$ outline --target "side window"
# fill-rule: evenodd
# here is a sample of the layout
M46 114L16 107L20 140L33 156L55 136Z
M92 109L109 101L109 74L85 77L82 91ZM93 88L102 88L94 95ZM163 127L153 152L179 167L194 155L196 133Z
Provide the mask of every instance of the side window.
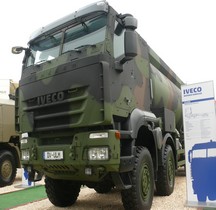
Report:
M114 52L114 57L117 58L120 56L124 55L124 33L125 29L123 28L121 24L116 21L115 24L114 42L114 48L113 46Z

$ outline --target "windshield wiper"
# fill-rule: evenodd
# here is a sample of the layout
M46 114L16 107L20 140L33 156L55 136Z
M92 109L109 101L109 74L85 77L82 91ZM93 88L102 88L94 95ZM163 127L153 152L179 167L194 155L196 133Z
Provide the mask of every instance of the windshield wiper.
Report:
M81 49L84 48L91 46L92 47L96 47L96 44L88 44L84 45L81 45L73 49L69 50L66 51L61 54L64 54L68 52L72 52L81 53Z
M85 32L86 31L88 34L89 30L89 29L85 22L81 22L81 23L83 27Z
M49 61L44 59L42 60L41 60L36 63L35 64L35 65L39 65L47 61Z
M68 52L72 52L81 53L81 50L74 48L76 49L68 50L62 53L63 54L67 53Z
M84 44L86 45L81 45L75 48L75 49L79 49L89 47L89 46L92 47L96 47L96 44Z

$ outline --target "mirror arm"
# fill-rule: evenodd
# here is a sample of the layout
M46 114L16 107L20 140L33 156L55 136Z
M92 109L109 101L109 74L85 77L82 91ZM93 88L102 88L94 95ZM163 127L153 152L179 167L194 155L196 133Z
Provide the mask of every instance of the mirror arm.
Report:
M29 56L31 52L29 48L23 48L24 51L25 49L25 55L22 62L24 65L26 62L28 56L29 58Z
M119 61L115 61L115 70L119 72L119 73L123 72L123 66L121 62L123 59Z

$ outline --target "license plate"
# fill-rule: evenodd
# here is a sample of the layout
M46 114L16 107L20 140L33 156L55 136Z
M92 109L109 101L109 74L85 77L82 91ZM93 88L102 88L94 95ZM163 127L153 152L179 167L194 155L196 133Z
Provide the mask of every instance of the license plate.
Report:
M43 154L43 159L46 160L63 160L63 151L45 151Z

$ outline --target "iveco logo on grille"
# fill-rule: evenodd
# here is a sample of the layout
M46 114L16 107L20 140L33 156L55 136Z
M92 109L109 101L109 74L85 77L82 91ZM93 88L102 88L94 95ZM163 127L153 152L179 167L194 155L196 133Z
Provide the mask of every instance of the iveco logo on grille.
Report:
M49 94L46 95L37 97L37 104L40 105L49 104L55 102L64 100L64 92L59 92L55 93Z

